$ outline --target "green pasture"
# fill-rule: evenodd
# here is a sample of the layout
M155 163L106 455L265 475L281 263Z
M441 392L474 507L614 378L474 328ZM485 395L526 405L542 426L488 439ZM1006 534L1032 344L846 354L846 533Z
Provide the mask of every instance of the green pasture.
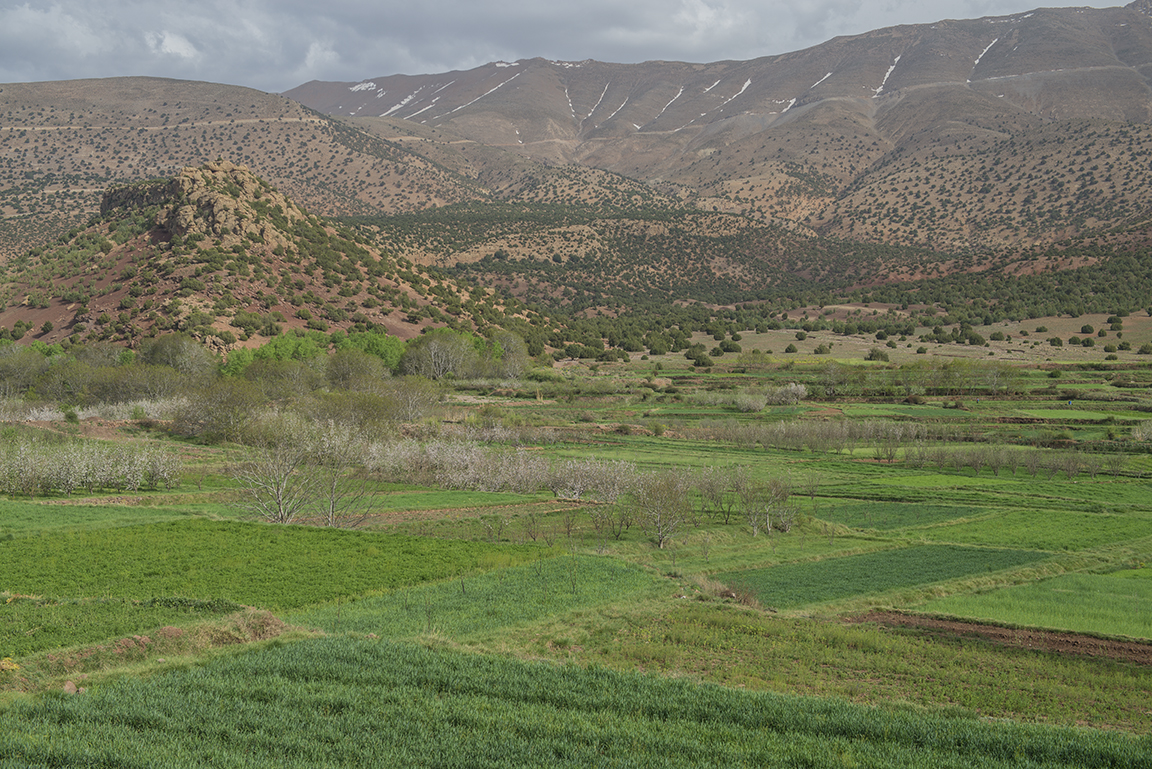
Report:
M865 404L847 404L838 408L846 417L859 418L896 417L904 419L957 420L964 421L972 418L968 413L962 410L935 405L911 405L880 403L867 403Z
M972 594L951 596L921 604L917 609L928 612L1027 627L1039 627L1086 633L1152 639L1152 582L1145 570L1107 574L1069 574L1038 582Z
M241 610L242 606L228 601L218 600L207 601L176 598L158 598L146 600L134 600L119 598L85 599L54 599L10 596L0 606L0 657L20 657L40 652L82 644L99 642L113 637L131 635L165 625L174 625L220 616Z
M118 504L52 504L40 501L17 499L0 500L0 538L25 536L52 529L67 528L82 528L106 526L127 526L165 521L180 515L169 509Z
M195 519L154 524L50 533L0 542L0 591L64 598L114 597L141 600L170 596L204 599L221 599L273 610L294 608L347 596L381 591L404 585L528 562L548 554L546 548L410 537L374 532Z
M1117 411L1090 410L1068 406L1066 407L1053 407L1041 409L1032 408L1019 410L1018 414L1035 418L1056 421L1072 420L1081 421L1104 421L1110 419L1116 419Z
M1032 722L1103 727L1147 734L1152 728L1152 714L1147 707L1147 693L1152 684L1152 669L1073 655L1052 655L1036 649L1013 649L888 629L869 622L827 621L752 610L738 604L705 600L688 584L684 593L692 598L656 606L645 605L626 610L566 615L550 624L510 634L533 655L587 665L599 664L627 670L636 668L751 690L843 698L860 703L883 702L977 718L1010 718Z
M937 545L924 545L806 562L782 564L771 568L718 573L715 577L727 584L750 589L764 605L782 609L794 609L858 596L873 595L1022 566L1049 557L1047 553L1025 550L994 549Z
M547 617L625 600L634 594L654 592L665 581L648 570L610 558L566 555L469 577L393 590L386 594L331 603L286 615L290 623L332 631L371 633L384 637L403 638L434 634L460 639L510 626L522 626Z
M924 530L919 534L928 539L940 542L980 544L999 547L1017 547L1046 551L1082 551L1131 540L1145 539L1152 536L1152 515L1147 512L1129 513L1093 513L1059 510L1018 509L1000 511L986 519L946 524Z
M837 500L834 508L826 504L822 511L823 517L836 523L860 529L887 531L928 526L963 518L982 517L989 515L989 508L972 506L880 501Z
M411 510L443 510L465 508L478 508L516 505L551 498L551 494L526 495L494 492L441 490L425 489L418 491L390 492L377 495L373 512L382 513Z
M15 702L0 714L0 766L54 765L183 767L192 765L265 766L644 766L648 767L821 766L988 767L1147 766L1148 741L1108 732L997 723L857 705L839 700L757 693L651 675L475 655L378 640L324 638L278 646L147 679L126 679L78 697L57 697Z

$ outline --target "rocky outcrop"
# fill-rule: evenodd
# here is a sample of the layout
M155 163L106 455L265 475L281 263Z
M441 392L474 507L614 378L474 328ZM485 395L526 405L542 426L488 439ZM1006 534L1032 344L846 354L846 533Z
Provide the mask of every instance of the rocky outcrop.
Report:
M288 239L274 220L281 218L280 225L302 219L303 215L297 207L246 168L226 161L216 161L197 168L186 168L173 178L149 181L111 189L104 194L100 213L106 214L118 208L146 208L157 206L156 225L168 231L172 236L184 238L190 235L200 235L225 248L248 239L258 239L272 247L288 244Z

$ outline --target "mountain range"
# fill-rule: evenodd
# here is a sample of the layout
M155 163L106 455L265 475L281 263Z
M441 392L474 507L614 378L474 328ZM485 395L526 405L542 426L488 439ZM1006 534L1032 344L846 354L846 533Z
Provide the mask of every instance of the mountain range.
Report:
M1118 250L1141 254L1148 244L1152 194L1152 1L1138 0L1124 7L1040 9L1021 14L896 27L835 39L803 51L746 61L613 63L530 59L441 74L375 76L348 83L309 82L278 96L234 86L140 77L0 85L0 259L6 267L7 316L27 306L30 288L12 272L39 259L45 248L80 237L101 215L124 216L107 207L107 189L159 178L158 191L192 169L238 167L307 216L341 217L350 242L361 242L380 258L449 271L528 301L580 307L617 306L642 296L725 304L754 298L767 287L814 286L841 289L962 272L1036 273L1092 265ZM168 243L172 228L157 219L151 240ZM411 296L426 278L391 286ZM156 199L149 217L181 201ZM219 236L202 247L230 249ZM118 226L104 221L103 238Z

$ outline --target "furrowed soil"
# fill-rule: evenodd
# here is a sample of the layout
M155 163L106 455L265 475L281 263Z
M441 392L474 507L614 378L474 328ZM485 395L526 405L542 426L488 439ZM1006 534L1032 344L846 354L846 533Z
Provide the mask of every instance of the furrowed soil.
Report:
M1013 628L955 620L949 620L890 612L871 612L867 614L844 618L849 623L873 623L886 627L911 629L924 634L942 637L976 638L1000 645L1039 650L1061 654L1099 657L1141 665L1152 665L1152 644L1103 638L1067 632Z

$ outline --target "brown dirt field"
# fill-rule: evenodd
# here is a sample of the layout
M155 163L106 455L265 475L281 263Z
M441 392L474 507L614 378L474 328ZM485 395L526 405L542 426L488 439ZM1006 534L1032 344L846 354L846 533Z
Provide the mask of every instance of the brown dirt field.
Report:
M911 628L933 636L977 638L1001 645L1025 649L1033 649L1062 654L1097 657L1141 665L1152 665L1152 644L1108 639L1067 632L1012 628L969 622L877 611L844 619L851 623L875 623L881 626Z

